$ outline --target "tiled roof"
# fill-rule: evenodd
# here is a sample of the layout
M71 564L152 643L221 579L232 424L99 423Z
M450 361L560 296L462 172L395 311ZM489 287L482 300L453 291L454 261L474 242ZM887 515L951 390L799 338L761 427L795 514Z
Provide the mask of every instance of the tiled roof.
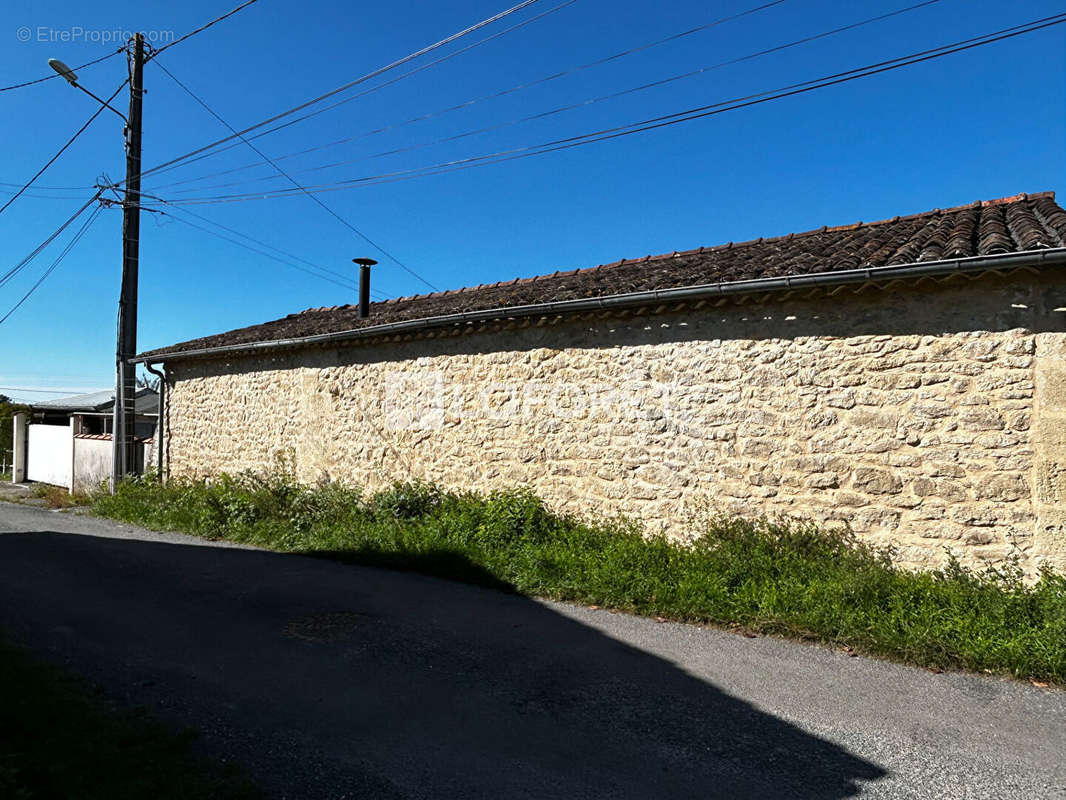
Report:
M466 312L715 283L832 272L980 256L988 256L1066 246L1066 212L1055 201L1054 192L1020 195L878 221L823 228L801 233L619 261L595 267L372 303L368 320L358 318L355 304L310 309L274 321L213 335L145 353L152 355L327 334L388 323Z

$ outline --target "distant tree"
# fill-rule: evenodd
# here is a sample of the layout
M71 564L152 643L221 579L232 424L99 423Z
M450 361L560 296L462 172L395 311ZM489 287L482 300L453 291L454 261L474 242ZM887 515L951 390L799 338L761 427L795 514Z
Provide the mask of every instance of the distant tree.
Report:
M11 451L13 447L13 418L15 413L22 410L28 410L26 406L14 402L7 395L0 395L0 461L10 463Z
M139 375L136 380L136 384L138 388L146 388L158 392L160 379L157 377L149 377L145 375Z

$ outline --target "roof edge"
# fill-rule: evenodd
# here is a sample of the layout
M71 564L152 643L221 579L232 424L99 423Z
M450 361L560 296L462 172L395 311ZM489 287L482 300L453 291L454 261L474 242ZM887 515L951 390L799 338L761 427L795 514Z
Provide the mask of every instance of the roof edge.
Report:
M593 266L553 272L477 285L388 298L380 302L386 305L465 293L517 284L526 284L554 277L589 273L626 265L664 261L680 257L726 251L758 244L769 244L817 235L879 226L898 222L915 220L947 215L970 209L1007 205L1028 200L1049 199L1055 203L1056 195L1053 190L1032 193L1023 193L987 200L980 200L970 203L876 220L831 226L827 225L807 230L689 249L622 259ZM351 303L331 306L311 307L287 316L294 317L304 314L354 308Z
M129 363L157 363L218 356L230 353L252 354L260 352L364 339L385 335L441 328L459 324L644 306L649 304L791 290L813 287L869 283L874 281L980 273L1006 268L1066 266L1066 247L1060 247L1011 253L835 271L827 271L798 275L713 283L621 294L479 310L389 323L297 338L270 340L187 350L163 350L136 355Z

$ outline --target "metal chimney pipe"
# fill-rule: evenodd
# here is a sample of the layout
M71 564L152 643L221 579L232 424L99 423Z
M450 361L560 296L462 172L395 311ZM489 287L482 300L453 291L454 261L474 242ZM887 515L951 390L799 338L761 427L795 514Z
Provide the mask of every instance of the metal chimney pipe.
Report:
M362 319L369 318L370 292L370 267L379 263L373 259L367 258L354 258L353 263L359 264L359 277L358 318Z

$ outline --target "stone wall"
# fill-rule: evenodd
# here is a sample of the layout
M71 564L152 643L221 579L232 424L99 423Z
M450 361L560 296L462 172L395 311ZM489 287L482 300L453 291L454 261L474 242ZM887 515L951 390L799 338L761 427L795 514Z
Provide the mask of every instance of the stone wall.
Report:
M302 481L337 480L374 489L394 479L423 478L452 488L491 489L528 485L552 505L587 515L627 514L681 536L695 510L708 506L746 515L783 515L848 526L873 542L896 545L901 562L915 567L941 563L947 546L969 563L1000 560L1016 547L1030 573L1043 561L1066 570L1066 340L1064 283L1029 274L816 297L560 322L429 339L370 343L339 349L309 349L222 361L173 361L168 425L170 473L181 477L272 468L279 453L291 453Z

